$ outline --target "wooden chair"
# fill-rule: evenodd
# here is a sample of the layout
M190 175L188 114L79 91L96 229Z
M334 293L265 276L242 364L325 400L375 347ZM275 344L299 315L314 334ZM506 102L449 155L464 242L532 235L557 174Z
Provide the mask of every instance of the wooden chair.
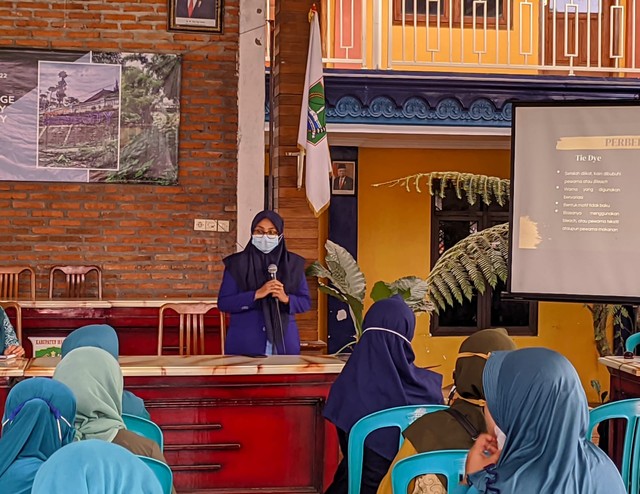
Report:
M225 356L225 345L227 325L227 320L228 314L220 311L220 341L221 347L220 354Z
M19 303L11 301L0 302L0 306L7 312L7 309L11 310L11 309L15 310L15 317L13 325L16 333L16 336L22 345L22 318L21 307ZM9 313L6 314L9 316Z
M31 267L25 266L0 266L0 299L7 300L15 300L19 299L20 289L20 278L23 273L27 272L29 275L30 300L35 300L35 272Z
M158 339L158 355L162 355L163 346L164 324L164 320L166 311L175 311L179 316L179 355L201 355L205 353L204 317L211 310L217 308L217 303L168 303L160 306L159 316Z
M88 274L94 271L97 273L97 285L98 299L102 299L102 275L100 267L93 265L72 265L70 266L55 266L51 268L49 279L49 298L52 299L54 292L54 281L56 277L56 273L60 272L64 274L66 278L66 287L64 291L65 298L88 298L88 290L86 278Z

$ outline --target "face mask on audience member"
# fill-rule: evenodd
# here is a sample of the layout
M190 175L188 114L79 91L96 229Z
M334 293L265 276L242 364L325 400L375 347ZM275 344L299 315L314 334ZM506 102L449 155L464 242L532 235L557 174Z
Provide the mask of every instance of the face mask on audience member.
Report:
M494 428L494 433L497 440L499 450L502 450L506 441L506 436L502 430L496 425Z
M276 248L280 242L282 236L269 235L263 234L265 235L252 235L252 244L259 250L265 254L268 254Z

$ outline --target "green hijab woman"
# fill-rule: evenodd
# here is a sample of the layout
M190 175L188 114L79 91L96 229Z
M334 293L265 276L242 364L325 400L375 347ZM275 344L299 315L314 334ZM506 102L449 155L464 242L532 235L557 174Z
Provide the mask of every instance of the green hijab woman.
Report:
M464 341L460 347L454 371L455 397L449 411L440 411L424 415L419 418L403 431L404 443L379 487L378 494L392 494L390 473L393 465L402 459L420 453L448 449L470 449L474 442L474 434L486 432L486 426L483 411L485 400L483 385L483 372L486 361L490 352L516 349L515 345L504 328L479 330ZM433 494L447 493L436 475L427 475L417 479L418 492ZM413 482L408 492L415 492Z

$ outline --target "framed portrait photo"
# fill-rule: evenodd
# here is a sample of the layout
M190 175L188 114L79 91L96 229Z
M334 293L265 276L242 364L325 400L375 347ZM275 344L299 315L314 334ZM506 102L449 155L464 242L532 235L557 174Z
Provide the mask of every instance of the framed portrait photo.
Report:
M355 195L356 187L356 163L352 161L332 161L332 169L331 192L335 195Z
M169 12L168 26L169 30L178 31L198 32L219 34L222 33L223 9L223 0L168 0L168 14Z

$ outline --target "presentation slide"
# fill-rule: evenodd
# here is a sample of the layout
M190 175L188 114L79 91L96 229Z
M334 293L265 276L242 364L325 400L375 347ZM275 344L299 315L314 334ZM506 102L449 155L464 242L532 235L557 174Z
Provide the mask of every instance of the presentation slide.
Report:
M512 136L512 195L509 290L512 295L539 298L593 301L640 301L640 106L622 105L591 105L587 101L583 105L514 105Z

